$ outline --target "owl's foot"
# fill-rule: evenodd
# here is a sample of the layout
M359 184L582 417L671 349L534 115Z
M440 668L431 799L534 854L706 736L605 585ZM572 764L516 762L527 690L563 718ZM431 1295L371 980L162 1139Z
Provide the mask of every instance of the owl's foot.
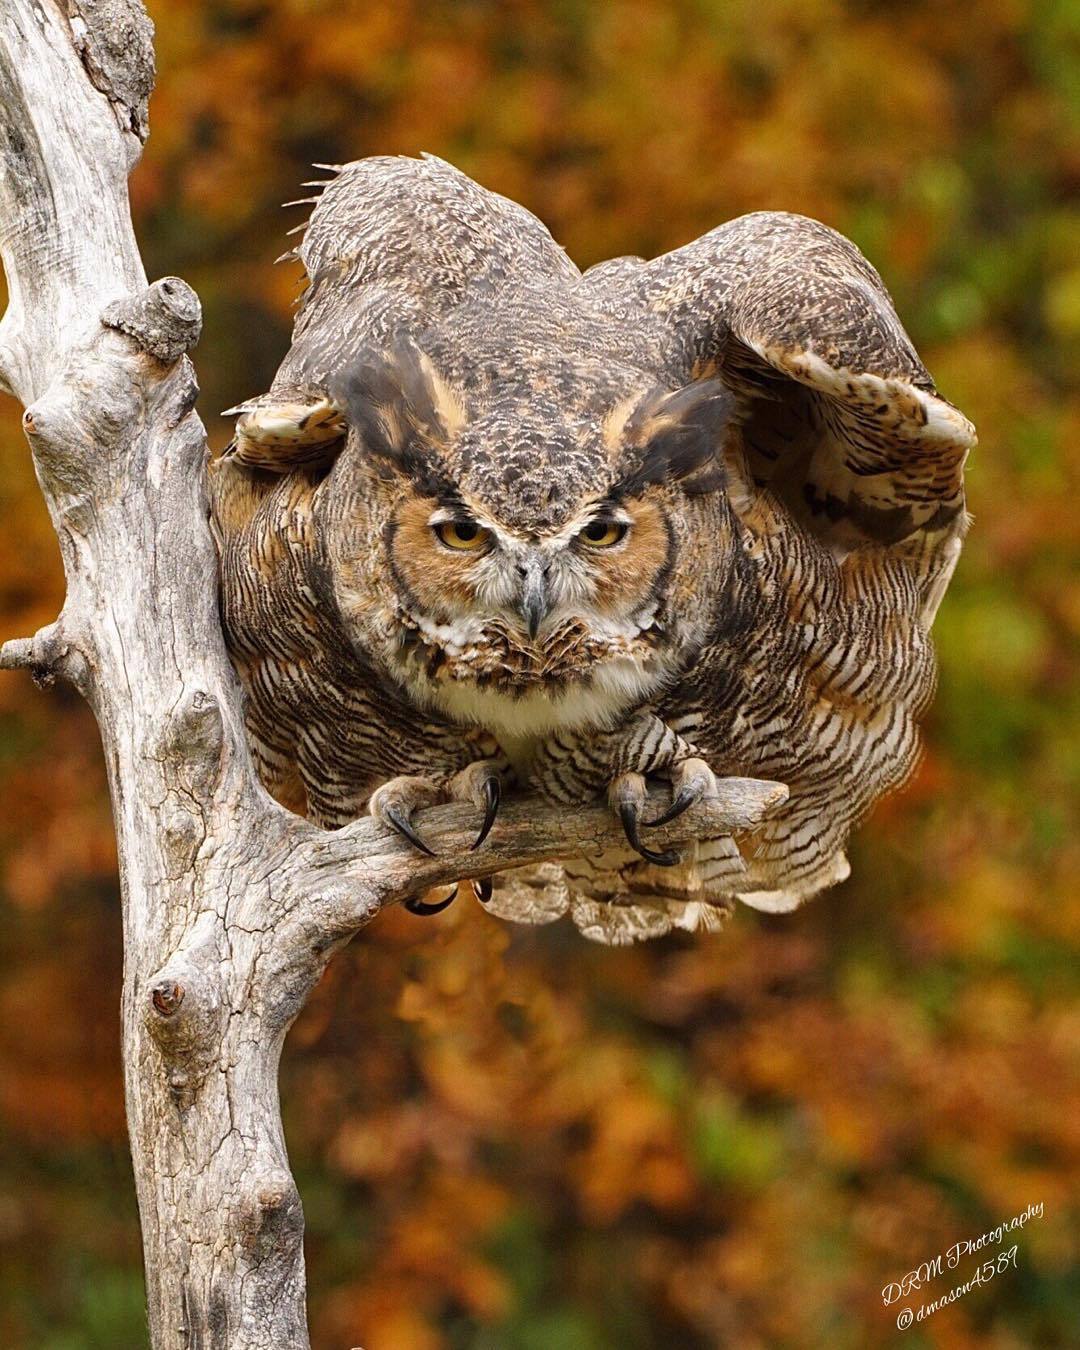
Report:
M505 764L499 761L487 760L477 760L455 775L449 782L449 799L469 802L484 814L478 835L471 846L471 850L478 849L487 837L495 821L501 800L501 781L500 770L505 770Z
M438 900L430 901L414 897L403 902L403 907L412 914L424 917L437 914L448 908L458 896L460 889L460 882L446 889L450 892L444 897ZM485 905L490 902L493 894L493 879L488 877L473 880L469 883L476 899ZM436 893L428 891L429 895Z
M697 757L684 760L674 767L670 775L672 801L668 810L655 819L640 822L647 827L657 827L671 822L695 804L717 794L718 788L716 777L707 762Z
M703 759L691 757L675 765L669 772L672 794L671 806L662 814L651 821L642 819L641 814L646 798L646 777L639 773L622 773L614 779L609 789L609 801L621 819L628 842L644 859L657 866L674 866L680 862L679 854L672 850L657 852L643 844L640 833L642 827L656 827L669 823L698 802L717 794L717 781L710 767Z
M375 791L369 801L369 813L387 827L400 834L422 852L431 857L438 856L416 830L412 822L413 813L426 807L448 802L461 801L470 803L483 813L481 826L471 848L480 848L495 822L501 799L501 774L507 768L503 761L486 759L473 762L447 780L404 775L390 780Z
M650 710L642 710L621 726L606 732L593 730L573 737L559 732L548 738L537 751L532 768L532 782L548 799L568 804L592 799L606 788L608 801L621 820L628 841L639 855L656 866L672 867L681 861L676 851L658 852L647 847L641 837L641 828L669 823L700 799L716 791L716 780L709 766L698 755L696 747ZM648 779L660 777L671 781L673 801L668 811L655 820L642 820Z
M609 789L609 802L621 819L628 842L641 856L654 865L667 867L677 865L680 860L678 853L670 849L661 853L648 848L640 839L641 813L647 797L645 776L639 773L627 772L619 775L612 782Z
M437 914L448 908L457 897L460 885L456 884L449 891L448 895L438 901L426 901L416 897L403 901L403 907L409 912L418 916L428 916ZM427 892L432 895L435 892Z
M403 775L385 782L371 796L368 807L369 813L382 824L400 834L427 856L436 857L436 853L420 836L413 826L411 819L414 812L425 807L438 804L443 798L442 786L435 780L421 777Z

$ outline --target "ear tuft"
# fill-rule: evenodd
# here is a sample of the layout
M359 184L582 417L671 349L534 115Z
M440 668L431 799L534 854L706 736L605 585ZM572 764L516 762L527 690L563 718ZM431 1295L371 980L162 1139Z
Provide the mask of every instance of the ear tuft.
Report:
M695 382L675 391L659 391L643 400L624 425L628 448L623 460L627 471L618 490L633 494L651 483L678 482L687 493L696 494L718 490L724 486L723 440L735 408L735 398L719 380L709 379Z
M456 434L465 419L459 396L436 371L429 358L408 340L400 340L384 351L365 354L328 380L329 391L368 454L419 480L440 478L438 448Z

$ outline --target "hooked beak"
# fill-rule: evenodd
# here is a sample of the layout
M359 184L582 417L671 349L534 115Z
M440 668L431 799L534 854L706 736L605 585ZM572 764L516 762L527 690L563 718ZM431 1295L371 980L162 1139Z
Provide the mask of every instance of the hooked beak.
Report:
M520 600L520 611L525 620L530 641L535 639L542 623L552 608L547 586L546 570L539 556L530 555L523 564L519 564L519 571L523 577Z

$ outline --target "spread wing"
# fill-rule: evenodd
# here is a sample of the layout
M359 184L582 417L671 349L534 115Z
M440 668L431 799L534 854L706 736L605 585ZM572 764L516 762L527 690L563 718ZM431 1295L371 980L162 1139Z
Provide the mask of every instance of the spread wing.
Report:
M963 465L976 437L971 423L939 394L901 324L879 275L849 240L816 221L785 213L761 212L736 219L684 247L648 263L620 259L586 273L585 282L633 294L637 303L667 324L675 346L674 360L683 379L717 376L737 395L740 410L731 448L738 469L758 501L778 499L794 519L840 558L867 545L885 547L890 557L908 560L916 570L924 619L931 620L956 560L965 526Z

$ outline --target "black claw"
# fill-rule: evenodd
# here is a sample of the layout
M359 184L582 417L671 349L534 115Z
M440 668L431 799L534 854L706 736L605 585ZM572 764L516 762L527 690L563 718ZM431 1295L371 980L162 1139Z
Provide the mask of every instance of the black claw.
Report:
M653 828L669 823L678 817L696 803L699 794L693 788L681 788L674 798L668 810L655 819L640 822L647 827Z
M493 892L493 881L491 877L476 879L472 883L476 897L481 903L486 904L491 900Z
M385 807L383 813L394 829L407 839L417 848L425 854L431 857L438 856L423 840L414 829L408 817L401 812L395 807Z
M639 807L635 802L627 801L620 804L619 812L628 842L641 856L654 865L668 867L676 865L680 860L678 854L673 851L658 853L646 847L641 841L639 831Z
M487 837L495 821L501 800L501 789L499 777L493 775L485 781L484 788L486 799L486 806L484 819L479 834L470 849L474 850L479 848Z
M428 916L440 913L451 905L457 897L459 888L455 887L451 895L441 902L433 903L426 903L417 898L412 898L404 902L404 908L411 913L418 916Z

